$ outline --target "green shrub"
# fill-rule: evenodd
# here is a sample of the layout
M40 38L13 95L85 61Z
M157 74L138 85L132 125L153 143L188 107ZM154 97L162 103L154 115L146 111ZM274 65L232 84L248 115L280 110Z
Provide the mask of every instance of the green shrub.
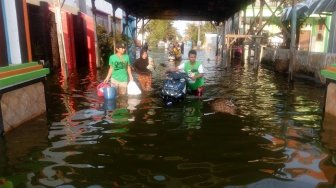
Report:
M109 56L113 54L114 47L113 46L113 37L112 33L108 33L104 27L100 25L97 25L97 35L99 50L101 64L104 65L108 63ZM116 43L121 42L128 43L126 44L131 44L132 42L132 40L128 37L125 35L118 33L117 33L115 38L116 42Z

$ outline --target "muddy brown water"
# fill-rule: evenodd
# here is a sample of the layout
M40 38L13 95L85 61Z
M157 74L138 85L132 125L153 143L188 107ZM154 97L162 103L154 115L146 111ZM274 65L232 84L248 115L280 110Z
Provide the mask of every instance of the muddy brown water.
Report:
M97 80L102 80L107 72L106 66L99 70L87 69L71 73L68 80L64 80L60 74L49 76L47 80L47 104L48 110L46 114L5 135L0 142L0 176L3 180L14 184L14 187L200 187L330 187L334 185L336 170L333 151L335 147L332 120L323 122L322 112L325 87L310 80L297 80L292 84L288 84L286 75L277 74L261 66L256 71L250 63L232 62L228 68L222 63L216 61L212 51L198 51L198 58L203 62L206 73L205 95L201 98L189 97L184 101L169 107L164 106L159 95L165 70L174 64L167 62L167 54L161 49L152 49L150 53L157 66L153 78L153 92L144 93L139 97L120 97L113 101L105 101L96 95Z

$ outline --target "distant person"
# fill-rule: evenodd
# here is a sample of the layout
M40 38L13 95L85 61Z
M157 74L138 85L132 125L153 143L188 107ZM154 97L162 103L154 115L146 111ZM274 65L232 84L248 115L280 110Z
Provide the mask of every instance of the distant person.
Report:
M121 43L117 43L119 44L116 44L116 53L110 56L109 61L109 63L110 67L107 75L104 81L104 83L106 83L110 80L111 81L111 85L116 87L119 95L126 95L128 80L133 81L133 78L130 66L130 62L129 57L127 54L123 54L125 53L125 44Z
M148 43L146 41L143 46L143 50L148 51Z
M147 51L144 49L143 48L140 52L140 57L137 59L136 60L133 65L135 72L137 73L139 82L142 90L145 91L150 91L153 89L151 88L152 82L152 72L148 68L150 64Z
M193 94L197 96L202 96L202 95L204 91L204 81L205 83L204 74L204 69L201 62L200 61L196 61L197 53L195 50L190 50L188 54L188 60L180 64L177 68L177 69L186 73L187 73L190 78L190 81L188 81L187 87L191 92Z
M182 42L180 47L181 53L182 54L184 54L184 42Z
M176 43L173 47L173 52L175 59L175 61L180 61L182 56L181 53L181 51L178 43Z

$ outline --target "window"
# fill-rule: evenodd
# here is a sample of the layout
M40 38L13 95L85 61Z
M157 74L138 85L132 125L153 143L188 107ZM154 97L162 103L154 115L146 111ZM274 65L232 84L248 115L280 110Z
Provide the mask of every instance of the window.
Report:
M108 23L107 16L102 15L98 15L97 13L96 18L96 22L97 24L103 26L108 32L107 28L108 30Z
M323 39L324 27L325 27L323 22L320 22L317 29L317 34L316 41L323 41Z

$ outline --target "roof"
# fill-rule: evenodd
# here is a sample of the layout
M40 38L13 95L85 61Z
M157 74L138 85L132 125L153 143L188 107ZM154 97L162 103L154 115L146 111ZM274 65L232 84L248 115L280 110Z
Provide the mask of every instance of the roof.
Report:
M298 3L295 6L295 8L297 15L298 18L303 17L307 17L311 15L312 14L320 14L324 12L332 12L336 11L336 0L305 0L305 1ZM288 7L286 8L285 8L282 14L281 19L283 21L287 21L291 19L292 15L292 7Z
M151 19L181 20L214 21L222 21L230 17L235 13L243 9L248 5L256 0L105 0L111 3L117 7L122 9L130 15L140 18Z

